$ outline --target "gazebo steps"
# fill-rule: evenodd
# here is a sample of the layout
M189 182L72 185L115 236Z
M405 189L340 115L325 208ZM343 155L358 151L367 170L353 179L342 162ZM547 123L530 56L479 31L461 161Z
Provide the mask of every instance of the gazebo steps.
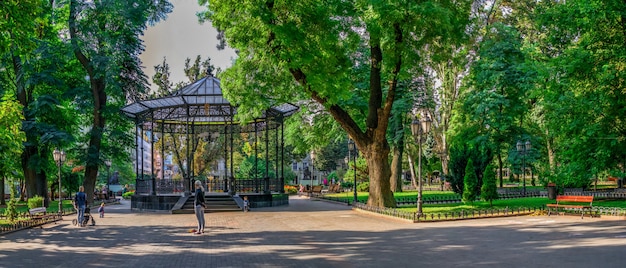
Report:
M205 212L217 212L238 211L242 210L232 196L228 194L215 194L211 193L205 195L205 203L206 205ZM182 200L178 202L184 202L180 208L174 207L171 212L173 214L194 214L194 206L195 196L189 196L187 197L181 197L181 199L186 198L186 200Z

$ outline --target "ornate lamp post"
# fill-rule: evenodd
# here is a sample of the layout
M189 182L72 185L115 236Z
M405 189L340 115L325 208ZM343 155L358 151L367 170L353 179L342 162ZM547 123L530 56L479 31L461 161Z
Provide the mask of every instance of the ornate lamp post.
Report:
M525 156L529 153L532 148L531 142L527 140L524 144L522 141L518 141L516 145L517 149L517 152L523 157L522 161L523 165L522 169L523 177L523 190L522 195L526 197L526 192L525 171Z
M348 158L350 158L350 153L353 152L354 175L354 180L353 193L354 191L353 200L353 205L357 203L358 202L357 195L357 185L356 166L356 149L355 142L351 139L349 139L348 144L348 154L349 152Z
M422 165L421 161L422 155L422 137L428 134L432 122L430 118L425 116L420 120L414 119L411 124L411 131L413 136L415 137L418 144L418 187L417 210L417 214L422 216L422 208L423 204L422 191L423 186L422 183Z
M313 186L313 181L315 178L315 168L314 164L316 156L316 152L315 151L311 151L310 155L311 161L312 170L311 181L311 191Z
M53 152L53 158L58 167L58 182L59 186L58 193L59 197L58 208L58 213L61 217L62 213L62 198L61 191L62 187L61 182L61 169L60 169L62 164L66 159L66 154L65 152L61 150L55 149Z
M110 191L110 173L111 161L109 160L105 160L104 162L107 169L107 196L105 198L109 199Z

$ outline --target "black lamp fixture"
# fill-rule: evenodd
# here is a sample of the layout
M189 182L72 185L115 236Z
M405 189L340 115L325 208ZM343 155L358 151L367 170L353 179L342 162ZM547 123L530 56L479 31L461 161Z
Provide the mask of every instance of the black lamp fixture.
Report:
M422 180L422 166L421 162L423 137L430 131L432 120L427 116L422 116L420 121L416 118L412 121L411 126L411 130L412 134L415 138L418 145L418 188L417 209L417 213L420 217L422 214L423 199L422 194L423 185Z
M58 207L58 213L59 215L63 215L62 210L62 196L61 191L62 187L61 182L61 166L66 159L66 154L63 150L59 150L58 148L53 151L53 158L58 167L58 182L59 186L58 193L59 198Z

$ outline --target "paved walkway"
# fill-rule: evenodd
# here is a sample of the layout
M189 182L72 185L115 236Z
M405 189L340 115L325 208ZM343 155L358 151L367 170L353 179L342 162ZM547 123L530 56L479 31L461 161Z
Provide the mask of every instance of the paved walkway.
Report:
M128 202L107 207L106 218L96 218L97 225L82 228L71 226L71 216L66 216L61 223L17 232L0 237L0 267L299 267L567 267L626 267L626 221L568 216L533 216L416 224L382 218L352 211L347 206L295 197L290 200L290 206L255 209L249 213L237 212L211 213L206 215L207 221L206 234L196 235L189 232L195 225L195 216L151 213L131 213Z

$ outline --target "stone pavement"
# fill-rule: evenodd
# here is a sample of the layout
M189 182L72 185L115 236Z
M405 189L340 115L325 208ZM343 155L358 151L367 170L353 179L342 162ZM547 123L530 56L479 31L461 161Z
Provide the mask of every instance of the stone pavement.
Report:
M195 235L189 232L195 225L195 215L175 215L160 213L135 213L130 211L128 202L106 207L105 219L95 213L97 225L82 228L71 225L72 216L65 216L64 221L39 228L20 231L0 237L0 267L299 267L555 267L626 267L626 221L570 216L532 216L415 224L353 212L348 206L303 198L293 197L289 206L255 209L250 212L223 212L206 214L207 223L205 235Z

